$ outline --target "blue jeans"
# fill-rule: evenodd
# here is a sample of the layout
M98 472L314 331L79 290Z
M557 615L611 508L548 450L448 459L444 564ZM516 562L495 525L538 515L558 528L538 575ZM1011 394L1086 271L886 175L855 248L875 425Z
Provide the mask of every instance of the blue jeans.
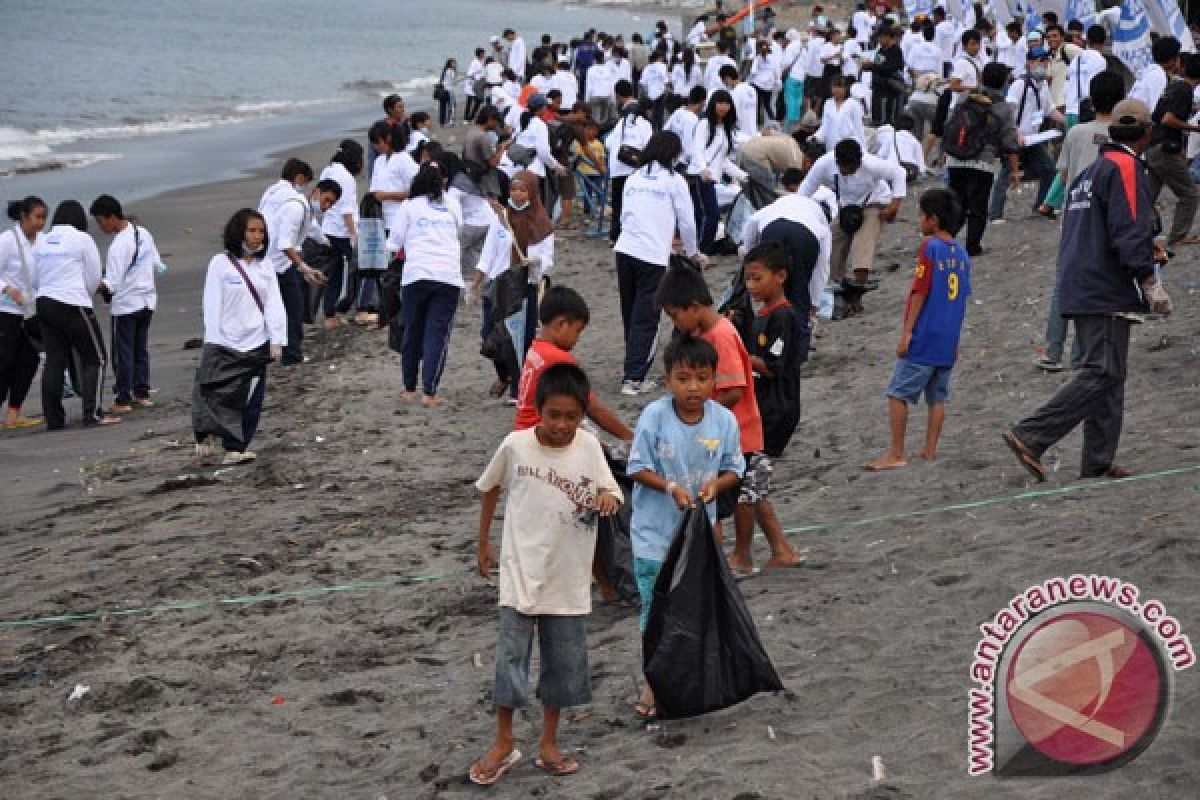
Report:
M529 673L535 627L539 646L540 670L537 694L544 707L559 708L583 705L591 702L585 616L545 615L527 615L502 605L499 609L499 626L496 655L493 701L496 706L507 708L520 708L529 704Z
M308 295L305 283L296 266L290 265L285 272L278 274L278 282L283 303L286 310L288 341L284 348L281 363L286 366L303 363L303 325Z
M1056 177L1055 165L1042 143L1022 149L1021 155L1027 174L1038 177L1038 190L1033 203L1034 212L1043 203ZM993 185L989 207L988 220L993 221L1003 218L1011 172L1006 158L1001 158L1001 172Z
M653 597L653 591L659 574L663 565L662 561L639 558L635 556L633 562L636 583L638 587L641 603L639 629L644 633L646 628Z
M116 404L129 405L134 397L146 400L149 396L149 375L148 332L153 312L148 308L129 314L111 316L114 373L116 378L115 398Z
M404 324L403 346L401 355L403 384L406 391L416 392L419 369L423 391L426 396L435 396L445 365L453 319L459 301L460 289L448 284L430 280L420 280L404 286L402 290L402 312Z

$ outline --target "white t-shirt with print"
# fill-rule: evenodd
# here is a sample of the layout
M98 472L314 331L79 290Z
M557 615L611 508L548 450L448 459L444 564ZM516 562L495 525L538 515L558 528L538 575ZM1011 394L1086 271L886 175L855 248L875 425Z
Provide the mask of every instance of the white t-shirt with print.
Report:
M585 615L591 612L591 571L598 519L594 511L597 494L602 490L624 499L595 436L580 429L571 444L560 449L540 444L534 427L508 434L475 486L483 493L504 485L507 491L502 538L499 555L499 604L526 615Z

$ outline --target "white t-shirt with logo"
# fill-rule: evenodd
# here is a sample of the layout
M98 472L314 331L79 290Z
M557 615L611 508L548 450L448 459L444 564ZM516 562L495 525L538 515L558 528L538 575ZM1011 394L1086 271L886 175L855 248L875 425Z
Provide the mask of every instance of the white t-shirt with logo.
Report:
M475 486L483 493L504 485L507 491L502 538L499 553L499 604L526 615L585 615L591 612L591 573L598 519L595 509L596 496L604 490L623 500L623 495L608 466L597 438L580 429L567 447L556 448L543 445L537 440L536 427L508 434Z

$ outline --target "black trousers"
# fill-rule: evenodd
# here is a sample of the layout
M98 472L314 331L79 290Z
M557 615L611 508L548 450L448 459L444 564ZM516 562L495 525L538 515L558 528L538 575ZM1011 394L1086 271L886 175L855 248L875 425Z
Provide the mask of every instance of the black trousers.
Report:
M111 316L112 338L115 383L115 400L118 404L129 405L133 398L148 399L150 390L149 375L148 335L153 313L149 308L129 314Z
M1061 387L1049 401L1015 426L1013 432L1038 457L1083 422L1082 478L1101 476L1113 465L1123 424L1123 407L1130 329L1130 321L1119 318L1097 315L1074 317L1076 344L1082 355L1071 381Z
M766 120L773 120L777 119L771 104L772 91L754 87L758 98L757 117L757 123L760 128L764 124Z
M82 400L84 425L94 424L101 414L103 384L101 379L107 360L100 327L93 310L88 307L68 305L47 297L37 298L36 306L46 352L46 361L41 383L42 403L46 425L49 430L61 429L65 424L65 413L62 401L64 372L69 363L73 363L78 382L77 388Z
M326 319L334 318L337 313L348 310L353 300L352 279L352 268L354 253L351 241L348 237L327 236L333 254L327 265L326 277L327 283L322 289L322 298L323 312Z
M282 300L286 311L288 334L288 344L284 347L281 362L285 366L303 363L303 327L306 309L309 305L309 296L307 285L295 265L290 265L285 272L277 274Z
M610 199L612 210L612 216L610 225L609 236L610 241L615 243L620 235L620 219L623 202L623 190L626 182L627 176L621 177L612 177L610 187Z
M660 283L666 271L666 267L649 263L622 253L616 253L616 264L622 321L625 338L624 381L643 381L650 370L656 349L660 313L654 301Z
M0 313L0 404L6 403L10 408L19 409L23 405L39 365L39 355L25 330L25 321L22 315L10 313Z
M875 125L893 124L897 113L901 110L904 98L902 94L879 88L872 91L872 104L871 115Z
M957 196L966 216L966 251L971 256L979 255L982 248L982 240L987 221L992 185L995 176L990 172L966 167L950 167L948 171L949 177L949 187Z

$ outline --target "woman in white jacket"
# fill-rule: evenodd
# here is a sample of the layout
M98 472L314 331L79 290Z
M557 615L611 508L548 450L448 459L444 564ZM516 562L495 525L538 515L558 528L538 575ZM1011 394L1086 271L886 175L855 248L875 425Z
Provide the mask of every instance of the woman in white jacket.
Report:
M267 363L280 360L287 338L287 317L275 272L264 259L267 249L266 219L256 210L245 208L235 213L224 227L223 251L211 259L206 272L203 297L204 345L193 388L192 417L197 456L206 459L217 454L218 439L224 451L223 464L234 465L254 460L257 456L247 449L258 428L265 392Z
M693 210L686 181L673 170L682 149L678 136L670 131L662 131L653 135L642 151L643 165L626 180L621 233L614 248L625 343L622 394L630 396L653 391L656 383L646 378L654 358L660 315L654 300L660 282L667 269L676 232L682 241L685 254L706 263L706 259L698 254Z
M733 163L732 157L737 119L732 97L727 90L719 90L712 93L703 117L697 123L693 135L688 173L696 192L695 222L700 234L699 250L706 255L712 255L719 218L719 208L716 192L716 183L725 175L738 182L746 180L747 174Z
M866 138L863 120L865 113L864 105L857 99L849 96L849 90L854 82L843 76L835 76L830 83L831 99L823 105L821 125L814 135L816 139L824 144L827 152L832 152L840 141L847 139L855 139L865 151L866 147Z
M51 230L42 235L33 248L32 280L37 312L46 352L41 388L43 410L48 431L65 427L65 414L62 403L64 370L70 365L74 367L73 378L83 405L84 426L114 424L121 420L102 411L102 377L107 361L101 330L93 310L92 297L102 281L102 263L95 242L87 232L87 216L78 201L68 200L60 204L54 214Z
M32 251L47 220L47 207L41 199L32 195L8 204L7 213L13 224L11 230L0 233L0 405L5 405L5 417L0 427L7 429L32 427L42 423L21 416L20 412L40 362L38 351L33 342L33 337L38 336L31 282Z
M401 358L403 385L402 400L416 400L419 371L423 390L422 402L428 407L443 403L437 392L445 363L453 320L464 284L462 276L460 234L463 223L462 211L458 201L446 194L444 173L437 162L429 162L421 167L411 186L410 198L403 203L394 228L389 231L388 248L395 251L404 250L406 258L402 278L402 309L404 328Z

